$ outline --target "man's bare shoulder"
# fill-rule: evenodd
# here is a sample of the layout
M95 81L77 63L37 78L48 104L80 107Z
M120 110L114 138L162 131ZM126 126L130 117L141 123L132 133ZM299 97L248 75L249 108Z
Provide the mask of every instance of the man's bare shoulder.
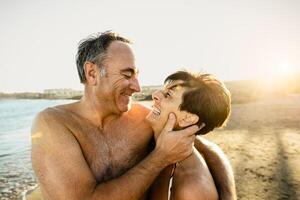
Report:
M150 111L150 109L149 108L145 106L140 103L134 102L136 103L132 103L131 105L131 109L129 110L129 114L136 115L140 116L144 118L147 116Z
M150 111L150 109L139 103L132 103L131 106L130 110L126 113L129 118L134 119L135 122L142 123L147 123L145 119L148 114Z
M56 140L58 136L61 140L63 136L65 139L69 137L73 137L72 134L67 133L71 133L66 124L67 113L68 111L63 108L67 105L63 105L61 106L53 107L49 107L43 110L37 114L33 122L31 130L32 135L32 139L36 142L40 141L41 143L44 139L44 142L49 142L48 139L51 139L51 141ZM38 140L39 138L43 140Z
M47 122L47 125L53 125L55 124L60 125L58 124L63 125L65 120L64 120L68 115L72 109L76 106L77 102L75 102L75 103L59 105L53 107L49 107L43 110L36 115L34 122L34 124L37 123L43 123Z
M32 162L32 166L38 179L45 196L49 196L49 199L86 199L84 198L74 198L75 195L85 195L87 190L89 192L89 184L93 189L95 182L93 175L82 154L81 147L73 133L66 125L64 119L67 115L68 111L60 108L54 107L47 108L39 113L38 114L35 119L32 126L32 147L31 152ZM77 187L79 182L83 185L79 188Z
M140 131L142 130L146 133L152 133L152 129L149 123L147 122L146 117L150 111L150 109L139 103L132 103L131 106L131 108L124 116L131 121L134 127L139 129Z
M38 127L44 126L48 127L57 124L57 125L61 124L59 119L61 118L63 114L60 112L54 107L48 107L37 114L33 123L33 127L36 126L40 126Z
M57 122L58 124L59 115L57 111L54 107L48 107L37 114L35 118L33 124L33 128L34 126L49 125Z

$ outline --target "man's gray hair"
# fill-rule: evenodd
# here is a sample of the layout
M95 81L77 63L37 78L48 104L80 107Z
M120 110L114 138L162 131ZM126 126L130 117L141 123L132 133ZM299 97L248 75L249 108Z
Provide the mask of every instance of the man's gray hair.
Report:
M88 61L93 63L100 67L100 70L103 68L102 64L105 59L107 51L107 49L111 43L111 42L116 41L120 41L131 44L130 40L125 38L114 32L110 31L105 31L107 32L94 34L85 39L81 41L80 42L77 53L76 57L76 61L77 69L80 80L81 83L85 83L86 79L84 69L84 64ZM104 72L102 69L102 73L101 75L101 70L100 72L101 76L105 76L105 69Z

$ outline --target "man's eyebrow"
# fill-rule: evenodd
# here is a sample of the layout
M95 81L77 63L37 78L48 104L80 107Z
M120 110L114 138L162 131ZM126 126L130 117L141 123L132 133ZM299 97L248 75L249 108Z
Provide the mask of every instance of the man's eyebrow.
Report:
M136 68L125 68L127 69L122 69L121 72L130 72L134 74L138 74L139 72L140 71Z

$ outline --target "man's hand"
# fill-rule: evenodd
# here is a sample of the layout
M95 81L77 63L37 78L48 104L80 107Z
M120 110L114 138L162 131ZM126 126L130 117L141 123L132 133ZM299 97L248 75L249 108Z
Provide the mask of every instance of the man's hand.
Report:
M161 133L157 139L156 144L156 148L153 150L157 152L157 156L159 156L166 166L180 161L191 155L193 148L193 143L195 139L195 133L201 129L202 127L199 128L196 124L183 130L177 131L172 131L174 127L176 120L176 116L172 113L170 113L168 120L166 124Z

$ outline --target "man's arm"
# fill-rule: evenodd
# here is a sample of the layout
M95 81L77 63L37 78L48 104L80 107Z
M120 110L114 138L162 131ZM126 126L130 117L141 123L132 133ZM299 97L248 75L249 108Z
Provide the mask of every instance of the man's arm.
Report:
M220 200L236 200L236 193L234 177L232 168L228 159L220 148L215 144L211 142L200 136L198 136L195 140L194 145L198 151L202 154L207 164L212 175L218 191L219 197Z
M192 143L194 139L193 133L199 130L197 127L191 127L182 131L175 132L171 132L175 123L175 117L171 118L167 123L161 135L158 139L155 149L142 161L121 176L106 182L101 183L97 183L96 180L84 158L79 144L70 130L61 123L53 113L46 110L41 113L37 116L32 128L32 160L33 168L38 178L43 193L46 199L53 199L57 200L61 199L86 200L99 199L103 200L108 199L112 199L116 200L121 199L140 199L145 193L155 178L163 168L170 164L183 159L192 153Z

